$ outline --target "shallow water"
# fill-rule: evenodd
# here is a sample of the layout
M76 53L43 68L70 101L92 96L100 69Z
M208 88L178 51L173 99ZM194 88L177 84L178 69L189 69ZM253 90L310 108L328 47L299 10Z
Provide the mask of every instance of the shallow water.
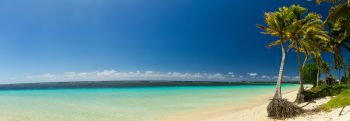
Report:
M30 90L12 90L0 91L0 120L13 121L155 121L170 115L181 112L189 112L202 109L212 106L229 103L237 103L246 101L256 96L266 94L273 94L275 85L241 85L239 86L193 86L171 87L146 87L124 88L92 88L70 89L52 89ZM290 84L284 84L283 90L297 89L298 85Z

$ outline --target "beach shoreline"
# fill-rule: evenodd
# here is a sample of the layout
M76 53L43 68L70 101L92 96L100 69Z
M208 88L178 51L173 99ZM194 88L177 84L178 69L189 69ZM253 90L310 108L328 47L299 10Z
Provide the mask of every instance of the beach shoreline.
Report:
M188 112L184 113L184 112L174 115L165 118L158 121L213 121L230 121L251 120L255 120L250 118L252 113L253 114L258 114L254 116L260 119L256 119L260 121L261 121L262 117L266 118L266 120L268 120L266 111L266 107L269 101L272 97L274 93L268 93L270 94L265 94L254 97L244 102L225 104L219 105L215 107L208 107L196 112ZM297 93L297 89L291 89L293 90L288 90L283 93L285 98L289 100L293 99ZM253 111L254 112L249 112L249 111Z
M240 102L251 102L246 100L259 98L263 95L271 96L274 91L275 85L239 85L235 86L173 86L169 87L165 86L151 87L119 88L79 88L75 89L71 88L45 89L8 90L0 90L0 108L9 110L0 111L0 121L18 120L35 121L57 120L64 121L74 120L75 121L124 121L128 120L133 121L167 121L161 119L171 116L183 116L188 112L194 112L185 117L189 117L196 114L199 120L212 118L213 115L220 116L234 110L239 110L247 108L246 105L238 105L232 106L232 104L242 104ZM291 84L282 85L284 90L291 90L296 89L299 85ZM260 105L262 102L255 102L254 106ZM197 115L198 111L202 113Z
M212 109L207 109L200 112L195 112L184 114L179 114L176 116L172 116L161 120L164 121L180 121L178 120L185 121L275 121L275 119L268 118L266 108L268 104L270 99L272 98L272 94L266 94L257 97L246 102L240 103L241 104L226 105L226 107L219 107ZM309 113L303 114L299 116L287 119L284 120L289 121L350 121L350 107L346 107L348 108L344 108L341 115L338 114L341 112L342 108L338 108L333 110L329 112L321 111L322 112ZM298 105L304 109L310 110L320 106L324 104L334 97L325 97L323 98L317 99L311 102L307 102L299 104ZM282 97L292 102L294 101L298 92L297 90L289 90L284 92Z

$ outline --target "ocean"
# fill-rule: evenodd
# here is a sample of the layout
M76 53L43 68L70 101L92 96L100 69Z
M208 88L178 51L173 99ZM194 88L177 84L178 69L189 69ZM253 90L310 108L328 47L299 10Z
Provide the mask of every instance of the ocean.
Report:
M175 115L181 113L192 112L197 110L201 110L218 105L238 103L248 101L259 95L273 94L275 89L275 85L237 85L233 86L158 86L138 87L116 88L79 88L39 89L11 90L0 90L0 120L3 121L158 121L168 116ZM283 84L283 90L288 90L297 89L299 85L293 84Z

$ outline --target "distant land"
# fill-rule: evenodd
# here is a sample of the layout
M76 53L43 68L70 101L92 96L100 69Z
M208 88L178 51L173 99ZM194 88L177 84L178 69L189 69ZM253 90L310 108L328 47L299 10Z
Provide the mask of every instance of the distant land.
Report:
M48 89L53 88L51 89L60 88L103 88L124 87L143 87L162 86L224 86L245 85L275 85L275 82L271 81L254 81L256 82L250 81L232 82L228 82L206 81L155 81L151 80L141 81L133 81L129 80L131 81L84 81L62 82L49 82L31 83L27 83L5 84L0 84L0 90L26 89ZM283 83L299 84L298 83L297 81L287 81Z

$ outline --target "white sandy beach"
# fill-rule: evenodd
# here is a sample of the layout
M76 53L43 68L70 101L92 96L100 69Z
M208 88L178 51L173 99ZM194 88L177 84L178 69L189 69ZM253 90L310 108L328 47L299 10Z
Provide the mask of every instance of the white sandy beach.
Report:
M265 96L258 97L252 101L247 102L237 105L233 106L229 106L229 105L216 108L209 109L197 112L186 114L181 114L177 116L170 117L165 119L167 121L275 121L272 119L267 117L266 107L267 107L269 100L272 96L264 95ZM342 108L336 109L330 112L321 112L310 114L311 113L301 115L292 119L286 119L286 121L350 121L350 106L345 107L340 117L339 114ZM313 109L329 101L333 97L326 97L314 101L309 103L303 103L299 105L305 109ZM295 98L298 91L294 90L294 91L285 92L283 97L288 99L290 101L294 101Z

